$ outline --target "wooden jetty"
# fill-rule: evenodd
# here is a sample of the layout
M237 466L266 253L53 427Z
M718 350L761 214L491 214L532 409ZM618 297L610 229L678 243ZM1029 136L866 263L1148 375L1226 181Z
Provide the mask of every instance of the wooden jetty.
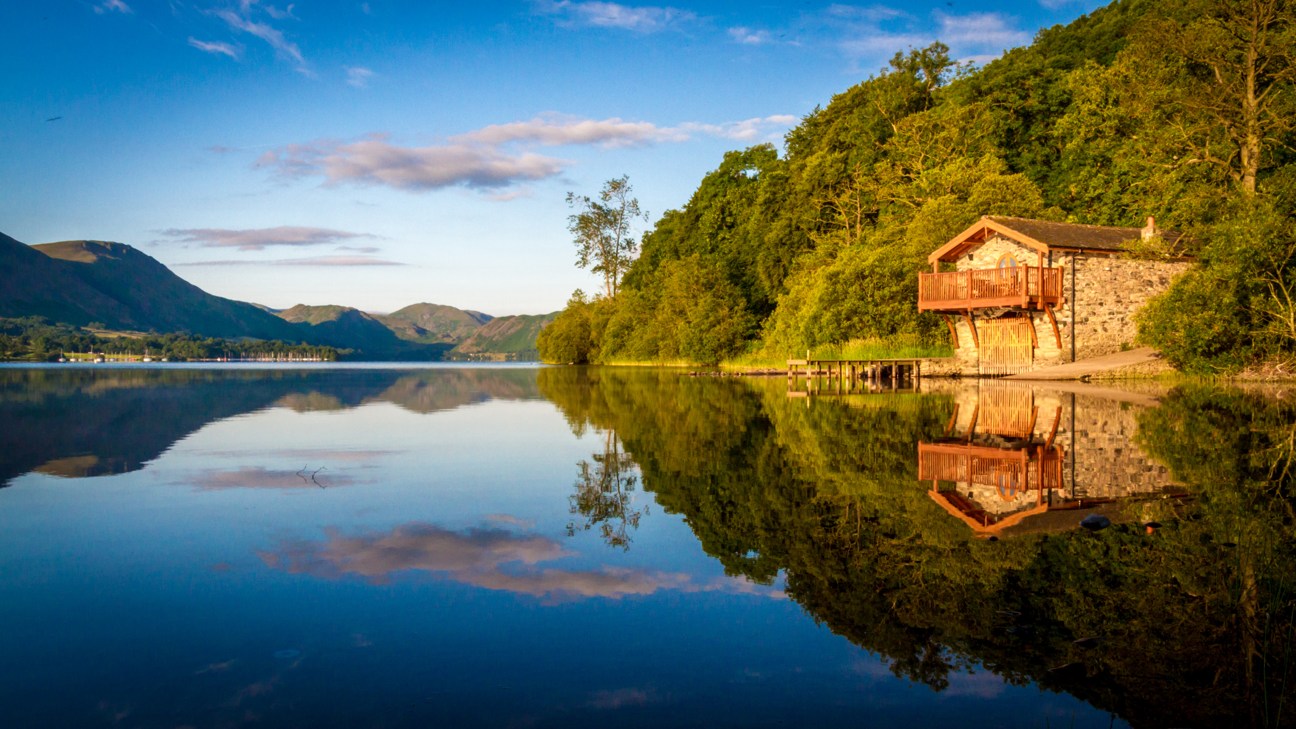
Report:
M791 396L807 396L811 394L848 393L858 389L870 391L909 389L917 389L921 381L921 359L803 359L786 361L789 392ZM799 377L804 377L806 384L804 392L792 390Z

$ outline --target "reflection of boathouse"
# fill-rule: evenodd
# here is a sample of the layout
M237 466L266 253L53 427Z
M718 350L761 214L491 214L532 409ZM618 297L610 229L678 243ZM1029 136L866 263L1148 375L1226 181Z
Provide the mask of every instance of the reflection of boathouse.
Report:
M1176 495L1166 468L1146 458L1131 441L1136 427L1135 412L1109 401L1074 395L1042 394L1029 387L1002 384L961 391L942 439L918 444L918 478L930 484L929 496L950 514L968 525L978 536L987 537L1074 527L1089 513L1105 512L1114 521L1120 520L1121 502L1132 498Z

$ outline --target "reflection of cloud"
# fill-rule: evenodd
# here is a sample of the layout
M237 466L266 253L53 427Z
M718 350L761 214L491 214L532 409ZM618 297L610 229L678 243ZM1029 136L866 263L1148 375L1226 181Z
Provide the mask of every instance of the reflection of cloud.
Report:
M949 684L943 693L949 696L970 696L985 699L993 699L999 697L1005 691L1005 684L1004 679L987 671L982 671L978 673L953 673L948 676Z
M599 597L615 599L667 590L748 592L730 580L703 585L694 583L687 574L604 567L592 570L536 569L536 565L572 556L556 540L534 535L518 535L496 528L478 528L462 533L427 524L413 523L395 527L389 532L348 537L335 529L328 529L326 542L297 541L284 543L277 551L258 553L265 564L271 568L328 579L357 576L379 584L403 572L419 571L433 573L466 585L550 599L566 599Z
M534 527L534 521L506 514L489 514L484 517L487 521L495 523L516 526L520 528L528 529Z
M212 663L196 671L194 675L200 675L208 673L219 673L227 671L237 662L237 659L232 659L222 662Z
M344 474L333 474L326 471L318 472L313 468L304 472L290 469L274 470L261 467L249 467L231 471L209 471L190 478L186 481L201 490L219 490L239 488L260 489L315 489L353 484L355 480Z
M615 710L630 707L646 706L659 700L654 689L630 688L600 691L594 693L585 705L590 708L601 710Z

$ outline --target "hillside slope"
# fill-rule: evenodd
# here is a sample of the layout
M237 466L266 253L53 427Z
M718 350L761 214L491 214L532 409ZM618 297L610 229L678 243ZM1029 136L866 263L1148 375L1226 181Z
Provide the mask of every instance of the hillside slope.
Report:
M334 305L312 306L300 304L276 314L285 321L309 327L312 334L320 343L336 347L357 350L364 354L374 356L392 356L421 349L399 338L381 322L369 314L350 307Z
M557 312L548 314L507 316L495 318L480 328L451 351L451 356L460 357L489 354L535 356L536 341L539 331L557 316Z
M465 340L482 326L491 321L493 317L479 312L459 309L451 306L426 303L417 303L385 315L372 315L403 340L424 343L444 343L457 344Z
M111 242L80 240L35 245L29 248L55 263L56 280L36 279L34 284L49 297L58 297L67 305L26 308L22 315L38 314L69 323L80 324L96 321L112 328L182 332L229 338L249 337L261 339L277 339L294 342L310 340L309 328L294 326L252 305L212 295L179 277L157 260L125 244ZM18 287L22 283L10 281L22 275L7 269L1 274L7 285ZM70 278L82 284L64 289L61 284ZM87 296L86 288L96 293Z

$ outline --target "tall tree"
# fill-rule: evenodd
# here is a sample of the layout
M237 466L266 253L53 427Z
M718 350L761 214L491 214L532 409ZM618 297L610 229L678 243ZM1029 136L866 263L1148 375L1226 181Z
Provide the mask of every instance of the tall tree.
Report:
M594 273L603 275L606 295L610 298L617 293L621 278L632 263L637 244L632 228L635 221L648 219L646 213L641 212L637 199L632 196L632 187L626 175L605 182L597 200L569 192L566 198L568 205L576 211L568 219L568 227L577 248L577 265L582 268L590 268Z
M1259 174L1272 160L1275 150L1289 145L1296 103L1296 3L1291 0L1196 0L1184 6L1175 19L1167 19L1143 36L1142 54L1162 57L1180 88L1179 101L1188 112L1179 128L1195 160L1221 166L1234 178L1245 195L1255 196Z

